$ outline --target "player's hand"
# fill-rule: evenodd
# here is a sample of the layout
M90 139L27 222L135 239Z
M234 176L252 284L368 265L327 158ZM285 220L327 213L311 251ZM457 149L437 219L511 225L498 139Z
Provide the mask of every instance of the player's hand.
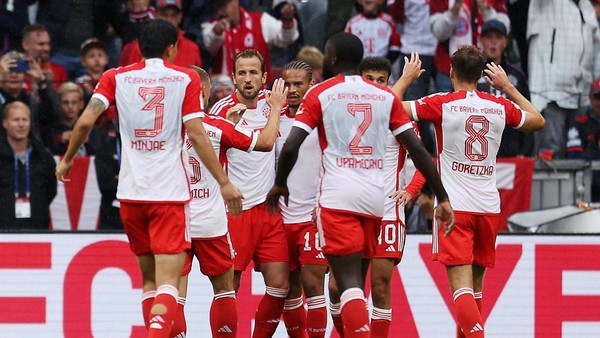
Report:
M487 68L483 71L487 74L485 77L486 81L494 88L503 92L505 92L513 86L510 82L506 73L500 65L497 65L493 62L486 64Z
M242 209L242 201L243 197L240 191L229 181L228 181L220 186L220 190L224 200L226 202L229 212L235 216L237 216L241 213Z
M315 207L311 213L311 222L315 225L317 225L317 208Z
M455 216L453 211L448 201L438 204L435 210L435 217L444 223L444 237L448 236L454 228L455 222Z
M55 174L56 178L60 181L62 182L66 182L70 181L70 179L66 177L68 176L73 165L73 160L69 161L67 161L63 158L56 167Z
M268 212L274 215L278 212L279 208L279 203L280 197L284 196L284 202L287 206L288 204L289 192L287 186L280 186L274 185L269 192L266 198L266 204Z
M285 105L287 97L288 92L288 88L286 87L282 78L279 78L274 81L271 92L267 93L267 97L266 99L268 104L273 108L279 110Z
M421 70L422 62L419 57L419 54L415 52L411 52L410 58L406 56L404 58L405 63L404 64L403 71L401 76L401 80L403 80L410 84L422 75L426 71L422 68Z
M246 104L241 103L237 103L237 104L227 110L226 115L226 119L236 124L241 120L241 117L247 108Z
M410 201L413 197L411 194L406 191L402 190L400 190L395 192L391 195L389 197L396 200L397 204L404 205Z

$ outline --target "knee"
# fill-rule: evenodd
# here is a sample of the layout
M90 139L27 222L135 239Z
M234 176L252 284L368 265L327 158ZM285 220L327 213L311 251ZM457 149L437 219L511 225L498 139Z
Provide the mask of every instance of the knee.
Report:
M322 278L318 278L317 276L311 276L313 275L306 277L303 278L302 285L305 293L307 297L311 297L324 294L324 282Z
M391 288L390 287L390 279L384 276L379 276L372 278L371 285L371 290L372 288L371 295L372 299L375 306L380 307L387 305L390 301Z

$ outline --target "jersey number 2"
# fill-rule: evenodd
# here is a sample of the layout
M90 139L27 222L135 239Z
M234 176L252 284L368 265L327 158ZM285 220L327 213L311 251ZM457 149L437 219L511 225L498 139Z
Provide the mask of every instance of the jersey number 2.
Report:
M472 161L482 161L486 159L489 153L488 140L485 136L489 132L490 122L484 116L472 115L466 121L465 130L469 136L465 141L465 155ZM480 151L476 152L473 146L477 142L480 146ZM475 125L480 125L479 131L475 129Z
M142 109L142 111L155 111L154 125L154 129L135 129L134 133L135 137L153 137L157 136L161 132L163 128L164 106L163 102L165 89L164 87L140 87L138 91L138 95L144 100L150 95L154 95L147 103Z
M348 112L355 118L357 113L363 113L364 118L358 127L356 134L350 142L349 147L350 153L353 155L371 155L373 150L371 146L360 146L359 144L363 136L372 122L372 109L371 104L359 104L351 103L347 105Z

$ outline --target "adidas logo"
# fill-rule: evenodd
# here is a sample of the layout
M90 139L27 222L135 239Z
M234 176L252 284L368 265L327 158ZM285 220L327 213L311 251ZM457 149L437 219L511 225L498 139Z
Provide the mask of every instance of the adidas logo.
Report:
M218 329L219 334L220 333L233 333L233 331L227 326L229 325L225 325Z
M470 332L471 333L477 332L479 331L483 331L483 327L478 323L477 322Z
M242 120L241 125L246 126L248 125L248 122L246 120Z
M394 252L397 250L391 245L384 251L389 252Z
M325 259L325 258L322 252L321 252L315 256L317 259Z
M279 323L280 321L280 319L278 318L274 318L276 319L272 319L265 321L268 323Z
M157 315L151 318L150 323L149 327L152 328L157 329L161 329L163 328L164 320L161 316Z
M186 338L186 334L183 332L181 332L181 333L174 337L175 338Z
M354 331L355 332L370 332L370 328L368 324L365 324L364 326Z

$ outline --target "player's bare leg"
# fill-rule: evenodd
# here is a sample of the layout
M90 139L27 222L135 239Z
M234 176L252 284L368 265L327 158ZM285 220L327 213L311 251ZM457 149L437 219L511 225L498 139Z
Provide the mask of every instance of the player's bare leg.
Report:
M282 313L285 300L289 290L289 280L288 278L289 266L288 262L271 262L267 263L261 263L260 270L263 276L266 287L266 292L258 306L255 318L256 325L253 334L253 338L271 337L277 328Z
M137 256L138 264L140 268L142 276L143 285L142 302L142 309L145 327L148 331L150 315L150 311L154 302L156 292L155 275L155 267L154 256L150 254L150 255Z
M335 276L338 289L341 294L340 298L341 304L342 320L344 324L344 337L352 338L355 337L370 337L369 318L364 291L364 271L367 270L363 267L362 252L358 252L352 254L340 256L326 255L331 268Z
M371 321L371 328L372 330L371 337L387 337L392 317L391 292L391 279L393 271L395 268L395 260L390 258L373 258L371 265L371 294L373 305L373 311Z
M157 287L155 299L150 312L148 335L149 338L162 337L169 338L173 320L176 314L179 282L185 261L186 253L182 252L175 254L158 254L154 255L155 269L155 283Z
M341 304L340 295L335 278L333 271L331 271L329 275L328 289L329 293L329 307L333 322L336 330L341 338L344 338L344 330L343 323L341 317Z
M459 265L455 266L446 266L447 273L453 295L456 316L459 325L466 337L484 337L483 323L480 312L474 299L473 282L473 267L470 265Z
M325 334L327 321L327 317L326 302L324 294L324 279L327 271L327 267L322 265L311 264L301 266L301 275L302 285L306 298L308 308L307 319L307 330L309 338L323 338Z
M306 337L307 315L303 305L301 273L301 269L297 267L297 269L289 273L289 280L290 286L288 294L285 300L282 316L289 337L293 338L302 337Z

